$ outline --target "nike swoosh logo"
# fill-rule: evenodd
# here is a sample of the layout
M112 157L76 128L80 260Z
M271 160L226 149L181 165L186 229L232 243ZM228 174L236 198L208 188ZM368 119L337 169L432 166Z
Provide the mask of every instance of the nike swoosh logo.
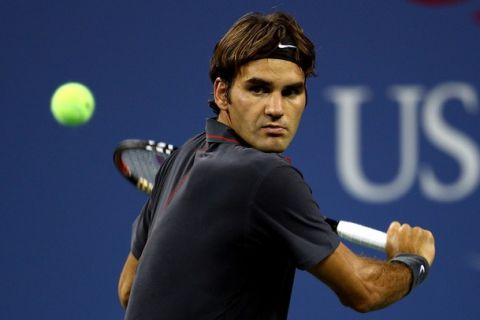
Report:
M287 48L291 48L296 49L297 47L293 45L285 45L281 43L279 43L278 46L278 48L282 49Z

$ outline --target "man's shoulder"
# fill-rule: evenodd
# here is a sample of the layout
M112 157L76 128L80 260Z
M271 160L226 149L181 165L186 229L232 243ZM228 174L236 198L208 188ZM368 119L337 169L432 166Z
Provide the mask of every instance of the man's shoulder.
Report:
M224 146L224 156L228 163L237 168L241 168L245 170L251 170L261 172L265 172L278 167L289 167L290 163L288 159L277 153L269 153L263 152L254 148L237 145L230 145L228 146Z
M192 148L194 149L197 148L202 145L205 144L206 139L206 135L205 132L201 132L203 133L199 133L193 136L189 139L182 145L181 149Z

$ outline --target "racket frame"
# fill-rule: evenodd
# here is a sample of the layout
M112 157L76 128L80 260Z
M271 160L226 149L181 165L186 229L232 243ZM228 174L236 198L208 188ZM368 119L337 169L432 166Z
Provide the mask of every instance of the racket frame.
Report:
M168 144L164 142L158 142L154 140L128 139L121 141L115 149L113 155L113 161L116 167L123 176L140 190L149 194L152 192L154 181L151 181L147 178L135 175L130 169L128 165L122 160L122 154L126 151L136 150L141 151L155 152L156 154L169 156L172 152L176 150L177 148L171 144Z

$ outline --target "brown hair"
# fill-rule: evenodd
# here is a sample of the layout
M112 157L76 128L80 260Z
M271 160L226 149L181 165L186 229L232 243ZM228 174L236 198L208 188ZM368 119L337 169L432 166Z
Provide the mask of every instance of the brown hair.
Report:
M273 52L278 49L278 44L286 39L294 44L297 48L294 53L294 60L302 69L306 77L313 75L315 71L315 51L313 43L309 40L302 29L292 16L281 12L277 12L271 14L265 15L258 13L249 13L243 16L233 25L216 45L210 63L209 77L213 83L218 76L225 81L229 87L232 83L241 66L251 61L271 57ZM218 114L219 110L214 101L209 101L210 107Z

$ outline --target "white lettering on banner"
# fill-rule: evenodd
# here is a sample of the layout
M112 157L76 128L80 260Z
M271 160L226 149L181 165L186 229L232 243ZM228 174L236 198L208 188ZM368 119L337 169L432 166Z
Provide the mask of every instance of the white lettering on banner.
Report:
M426 95L423 111L423 127L426 135L433 144L456 160L461 168L459 177L456 182L449 185L444 184L438 181L432 168L428 165L424 165L420 173L420 180L421 188L427 197L439 201L454 201L462 199L470 193L476 187L479 182L480 170L480 159L477 146L473 140L462 132L457 130L446 123L442 116L443 107L448 100L455 99L461 101L466 111L470 113L477 113L479 105L476 93L473 87L464 83L446 83L437 86Z
M348 192L361 200L372 202L387 202L395 200L405 195L412 186L417 175L419 176L420 188L424 196L435 201L458 201L473 192L480 182L480 159L478 147L472 139L462 132L447 124L442 116L443 108L447 101L454 99L459 100L468 112L473 113L477 112L479 105L475 89L467 83L443 83L425 93L420 86L410 85L399 85L391 86L388 91L388 96L399 104L399 130L400 158L398 174L389 183L376 183L369 181L362 169L360 106L371 98L370 90L363 86L336 86L327 88L326 97L336 106L336 151L337 171L341 182ZM421 123L427 138L433 145L456 160L460 167L459 177L455 182L448 184L443 183L438 180L433 169L427 164L418 169L418 156L417 107L424 101Z

